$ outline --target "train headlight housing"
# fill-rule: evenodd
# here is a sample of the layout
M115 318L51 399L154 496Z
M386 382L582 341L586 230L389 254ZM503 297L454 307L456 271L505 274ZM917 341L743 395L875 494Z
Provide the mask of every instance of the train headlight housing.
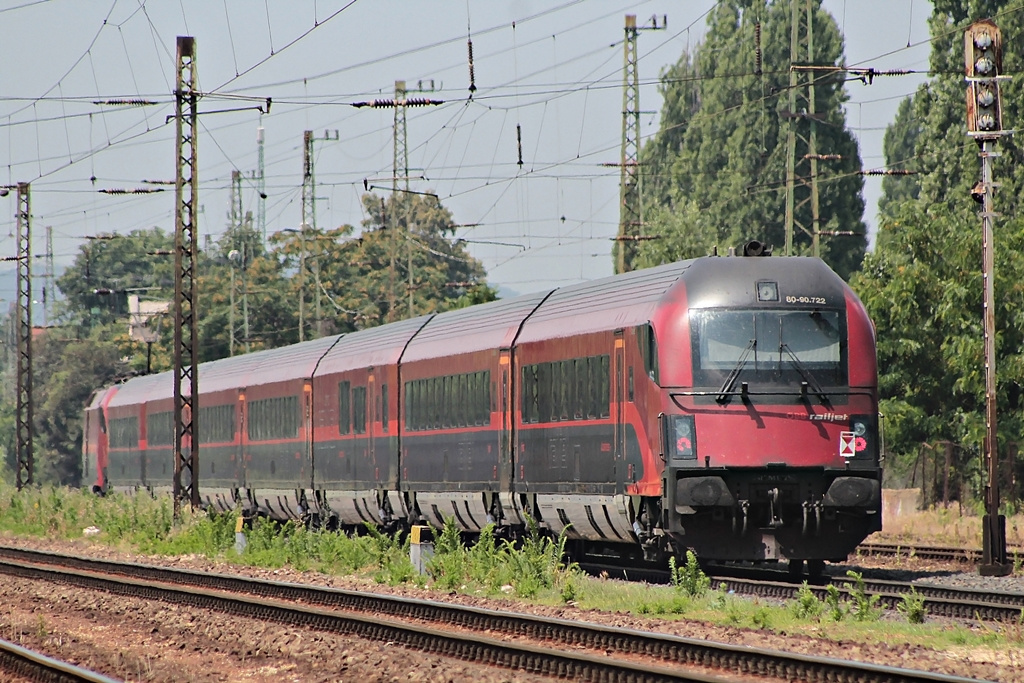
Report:
M695 461L697 457L694 417L690 415L663 415L663 426L664 451L667 455L670 462L675 461Z
M877 455L877 425L875 416L852 415L850 421L850 430L854 435L854 458L860 460L874 459Z

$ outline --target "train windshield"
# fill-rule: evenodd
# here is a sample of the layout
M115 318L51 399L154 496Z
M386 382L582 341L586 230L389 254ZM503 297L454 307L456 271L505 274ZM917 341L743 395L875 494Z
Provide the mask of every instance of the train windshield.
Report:
M766 385L791 385L806 382L813 386L843 386L847 384L846 347L842 344L844 321L839 310L769 310L763 309L742 311L705 309L691 311L691 328L693 333L694 384L698 386L719 385L730 377L753 384Z

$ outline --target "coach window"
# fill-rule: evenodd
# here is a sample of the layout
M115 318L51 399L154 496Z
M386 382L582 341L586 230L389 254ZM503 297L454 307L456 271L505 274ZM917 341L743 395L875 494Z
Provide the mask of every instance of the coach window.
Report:
M634 401L634 370L631 365L628 369L628 399L630 402Z
M423 380L416 380L408 384L413 394L411 401L407 396L407 406L408 410L412 411L412 415L406 415L409 427L413 429L423 429Z
M573 383L571 369L572 371L572 365L571 361L562 361L557 364L560 366L559 395L560 393L559 407L559 416L562 421L570 419L571 411L572 393Z
M119 418L110 420L110 431L108 444L110 448L137 448L138 444L138 417L128 417L126 418Z
M552 367L552 363L542 363L537 365L538 380L537 384L538 406L537 421L541 423L546 423L551 421L552 414L553 394Z
M464 390L465 386L465 375L457 375L452 377L453 395L453 426L458 427L465 427L465 401L466 399Z
M389 414L388 391L388 385L385 383L381 385L381 418L382 432L387 433L388 431Z
M638 342L644 362L644 371L657 385L659 382L659 376L657 342L655 332L652 325L648 323L649 324L637 327L637 338Z
M234 404L200 407L200 422L201 426L200 433L201 443L224 443L233 441L235 433L235 408Z
M465 406L464 383L464 375L452 376L453 400L453 406L452 425L455 427L465 427L464 410Z
M415 429L415 412L417 407L415 404L416 381L411 382L406 382L405 387L405 429L410 430Z
M490 393L490 371L480 372L480 393L481 405L480 409L481 417L481 425L487 425L490 423L490 402L491 398Z
M339 399L338 404L338 429L340 434L345 435L350 433L351 429L351 386L349 381L341 381L338 386Z
M146 424L147 438L147 445L151 447L157 445L171 445L174 440L174 423L173 414L170 410L165 412L153 413L147 416ZM205 423L203 426L205 432Z
M537 365L529 365L522 368L522 375L523 377L521 390L522 394L522 419L524 423L533 423L537 421L538 410L537 405Z
M573 361L574 368L575 384L574 419L585 419L589 402L588 385L588 360L585 358L578 358Z
M366 429L366 387L356 387L352 389L352 410L353 432L359 434L365 433Z
M490 403L489 388L489 372L480 372L477 379L479 404L478 411L481 425L485 425L489 424L490 411L489 410Z
M610 417L610 355L604 355L600 357L600 404L601 410L600 417L605 418Z
M486 425L489 421L489 396L488 394L489 380L487 372L479 372L476 379L477 385L477 396L478 402L477 413L480 425Z

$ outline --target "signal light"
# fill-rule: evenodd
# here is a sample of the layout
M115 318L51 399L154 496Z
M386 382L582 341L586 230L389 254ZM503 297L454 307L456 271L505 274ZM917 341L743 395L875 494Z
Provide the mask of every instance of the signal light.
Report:
M1002 131L999 80L1002 67L1002 44L1001 33L995 23L986 19L974 23L965 31L965 71L968 84L967 95L967 124L968 134L977 139L994 138Z

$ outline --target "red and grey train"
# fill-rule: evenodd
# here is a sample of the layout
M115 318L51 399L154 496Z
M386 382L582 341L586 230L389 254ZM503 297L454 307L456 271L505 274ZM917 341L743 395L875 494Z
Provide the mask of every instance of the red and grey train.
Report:
M843 560L868 534L881 528L881 449L874 328L853 290L820 260L808 257L716 256L684 261L589 282L203 364L199 369L197 485L204 503L224 511L238 506L282 520L311 516L334 525L443 523L448 517L468 533L492 523L511 532L522 529L531 517L552 534L565 533L603 554L653 559L690 549L705 560ZM85 411L84 468L97 490L171 490L173 471L173 377L167 373L139 377L99 391Z

